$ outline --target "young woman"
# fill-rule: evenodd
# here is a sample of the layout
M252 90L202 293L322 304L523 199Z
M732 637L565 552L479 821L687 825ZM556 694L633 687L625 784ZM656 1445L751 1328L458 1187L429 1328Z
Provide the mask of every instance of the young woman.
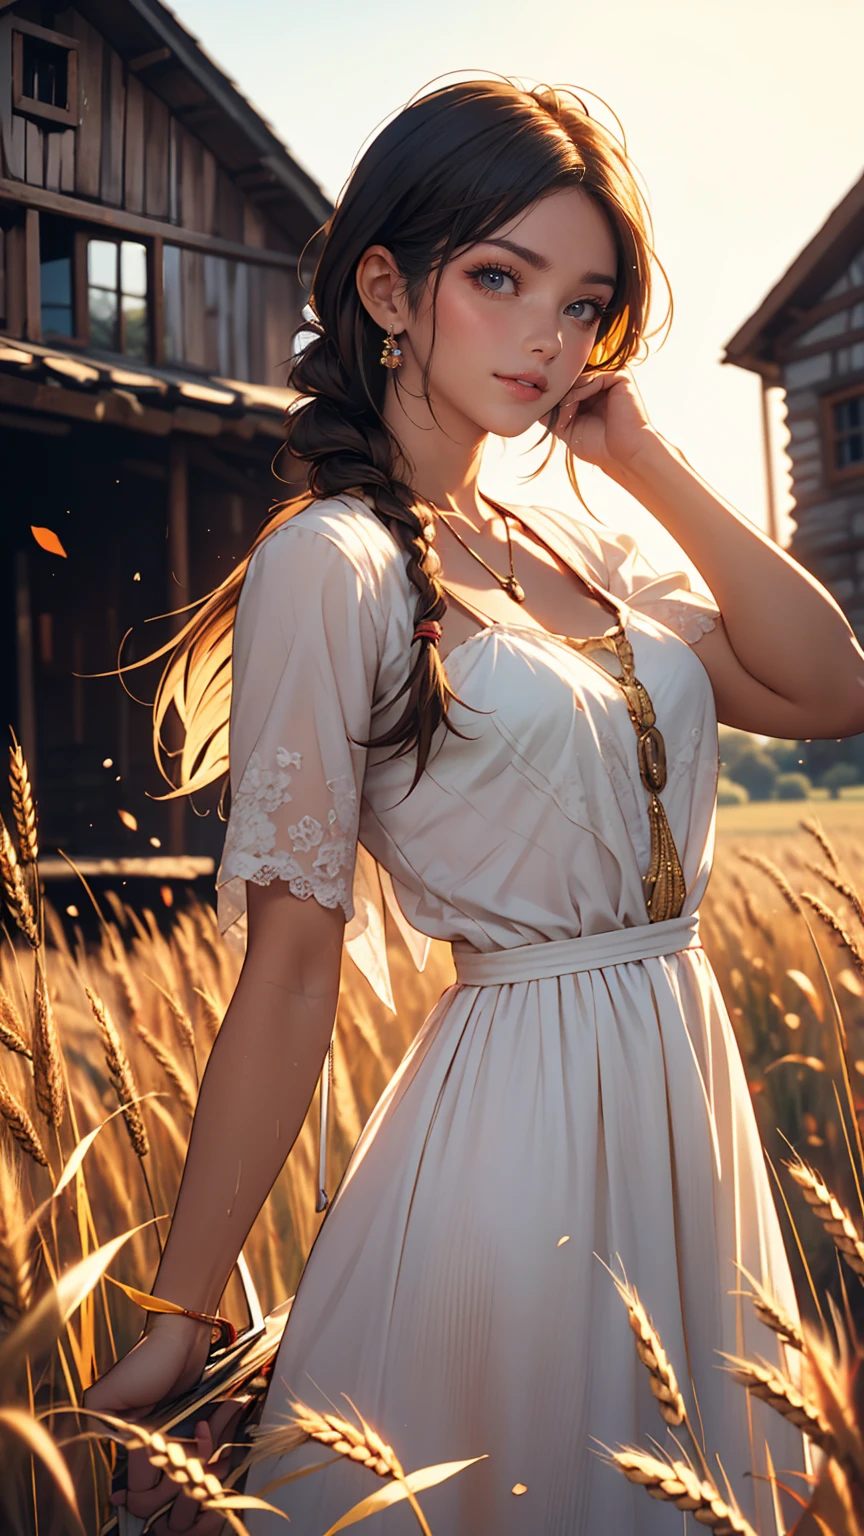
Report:
M741 1264L796 1314L793 1290L739 1053L697 923L713 857L718 722L782 737L837 737L864 730L864 657L839 606L809 574L717 496L649 421L628 365L642 347L650 294L650 223L624 150L571 93L490 78L433 89L395 116L361 158L327 227L311 290L313 336L291 367L300 402L289 418L289 451L308 466L310 492L275 511L246 562L191 620L165 673L156 722L175 696L189 721L183 783L191 789L230 768L232 804L218 883L223 928L249 906L246 962L204 1076L179 1200L153 1292L195 1312L213 1313L240 1248L303 1123L330 1041L358 861L374 859L395 898L405 933L452 941L458 979L435 1005L367 1123L308 1257L276 1364L262 1422L277 1425L294 1399L348 1413L347 1397L393 1446L405 1468L483 1457L421 1498L435 1536L659 1536L681 1529L681 1513L648 1498L606 1463L598 1448L656 1440L672 1451L607 1267L622 1266L654 1318L692 1410L748 1518L774 1530L765 1448L787 1484L805 1467L800 1433L742 1393L726 1372L723 1351L777 1358L778 1344L741 1299ZM541 422L578 459L598 466L659 518L703 574L716 602L694 593L684 572L657 573L630 536L591 520L582 505L501 507L478 485L486 436L517 437ZM89 1406L133 1413L195 1382L207 1352L210 1329L190 1317L162 1316L87 1397ZM303 1536L319 1536L351 1506L383 1485L371 1469L337 1456L332 1464L269 1495ZM247 1491L328 1457L310 1443L253 1469ZM405 1502L364 1521L369 1536L409 1536L416 1519ZM127 1508L146 1515L166 1497L147 1463ZM250 1513L254 1536L281 1531L281 1517ZM188 1508L161 1529L185 1528Z

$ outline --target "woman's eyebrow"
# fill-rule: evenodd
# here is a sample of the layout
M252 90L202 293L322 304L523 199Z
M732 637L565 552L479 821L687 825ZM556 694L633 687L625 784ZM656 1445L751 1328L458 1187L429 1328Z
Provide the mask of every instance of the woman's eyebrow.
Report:
M552 263L542 255L505 238L487 240L481 243L498 247L508 250L537 270L544 271L550 270ZM615 278L603 273L587 272L584 276L583 281L604 284L614 289L616 285Z

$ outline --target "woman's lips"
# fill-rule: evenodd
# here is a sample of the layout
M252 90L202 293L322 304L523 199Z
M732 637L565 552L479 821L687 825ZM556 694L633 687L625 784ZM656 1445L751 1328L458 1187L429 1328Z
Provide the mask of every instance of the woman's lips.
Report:
M495 375L518 399L526 401L539 399L543 392L539 387L532 384L527 384L517 379L510 377Z

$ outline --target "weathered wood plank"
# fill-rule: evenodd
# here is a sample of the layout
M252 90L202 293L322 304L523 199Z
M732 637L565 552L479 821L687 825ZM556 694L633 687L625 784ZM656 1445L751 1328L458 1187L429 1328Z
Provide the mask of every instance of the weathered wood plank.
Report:
M206 232L212 234L216 234L216 178L217 168L214 156L208 149L204 148L202 160L202 222L200 227Z
M203 144L178 123L180 203L180 219L183 227L203 231L203 211L202 194L203 172Z
M72 128L56 135L60 145L60 181L59 190L63 192L73 192L75 183L76 133Z
M168 150L169 156L168 175L169 179L168 194L168 218L171 223L180 223L179 186L180 162L178 124L172 114L169 118L169 143Z
M287 363L291 356L292 344L292 332L300 317L295 308L295 292L292 274L270 269L263 273L265 300L265 319L264 324L266 377L264 382L279 387L286 387Z
M234 259L251 261L257 266L271 266L292 270L296 264L296 257L278 250L251 248L194 230L188 230L144 216L106 207L74 197L35 187L29 188L16 181L0 178L0 204L33 206L100 226L136 235L151 236L162 235L164 239L185 248L209 252Z
M231 179L221 168L217 167L216 204L214 233L224 238L239 241L243 239L243 215L244 199L242 194Z
M164 246L162 238L157 236L151 243L148 253L148 283L150 298L150 341L151 357L154 364L161 365L165 360L165 314L164 291Z
M5 320L8 334L20 338L24 333L25 275L25 250L24 227L23 222L11 227L6 233L6 311Z
M44 186L44 159L43 136L42 131L36 123L28 118L25 130L26 153L25 166L26 180L29 185Z
M205 255L203 259L204 275L204 365L208 372L217 373L225 370L220 358L220 300L223 296L220 290L224 281L223 270L226 264L218 257Z
M13 117L12 106L12 50L11 43L12 17L0 17L0 144L4 174L15 179L24 180L24 160L23 119ZM19 123L22 131L16 135L15 128Z
M41 340L40 273L40 238L39 215L35 208L27 208L25 215L24 242L24 281L25 335L28 340L37 341Z
M46 135L44 186L57 192L60 188L61 140L62 135L53 132Z
M184 250L181 254L181 295L183 326L183 359L191 367L206 368L204 257L198 252Z
M118 54L106 44L104 50L102 138L101 171L99 193L102 202L120 208L123 202L124 132L125 112L125 85L123 64Z
M145 117L144 106L144 88L140 80L134 75L128 75L126 82L126 108L124 154L124 207L130 211L140 213L144 211Z
M243 240L245 244L255 247L261 247L267 244L265 219L259 209L247 199L244 199L243 214Z
M144 97L145 164L144 183L144 210L147 214L166 220L169 215L169 133L170 114L167 107L151 92L145 90Z
M266 300L264 285L265 275L261 269L250 267L248 273L248 325L249 347L249 372L248 377L250 382L269 384L273 381L268 377L265 344Z
M70 34L78 38L80 123L76 133L77 141L75 161L76 191L85 197L98 197L100 189L100 165L102 141L103 43L101 35L76 11L69 14Z

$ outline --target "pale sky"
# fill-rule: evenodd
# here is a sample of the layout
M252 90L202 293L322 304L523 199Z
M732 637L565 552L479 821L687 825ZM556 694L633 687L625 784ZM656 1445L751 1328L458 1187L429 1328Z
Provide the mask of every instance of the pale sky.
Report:
M363 145L402 104L434 77L467 78L493 73L515 77L524 85L567 84L604 99L621 121L654 218L656 249L671 282L676 311L668 340L637 372L639 386L654 424L725 498L762 529L768 526L757 376L719 362L722 349L860 175L864 162L861 116L861 62L864 57L864 4L856 0L693 0L604 0L592 6L561 0L529 5L516 0L440 0L416 7L407 0L325 0L302 5L246 0L175 0L176 13L273 126L296 158L334 201ZM541 452L523 453L542 431L536 428L519 440L488 442L481 478L482 488L516 504L574 505L560 447L549 469L527 487L519 479L542 460ZM707 585L661 524L598 472L583 469L580 481L590 507L612 526L634 533L648 557L663 570L684 568L698 588ZM777 481L782 511L791 506L783 445L787 437L778 400L775 432ZM604 109L588 95L588 107L612 127ZM780 542L787 542L793 524L783 517Z

